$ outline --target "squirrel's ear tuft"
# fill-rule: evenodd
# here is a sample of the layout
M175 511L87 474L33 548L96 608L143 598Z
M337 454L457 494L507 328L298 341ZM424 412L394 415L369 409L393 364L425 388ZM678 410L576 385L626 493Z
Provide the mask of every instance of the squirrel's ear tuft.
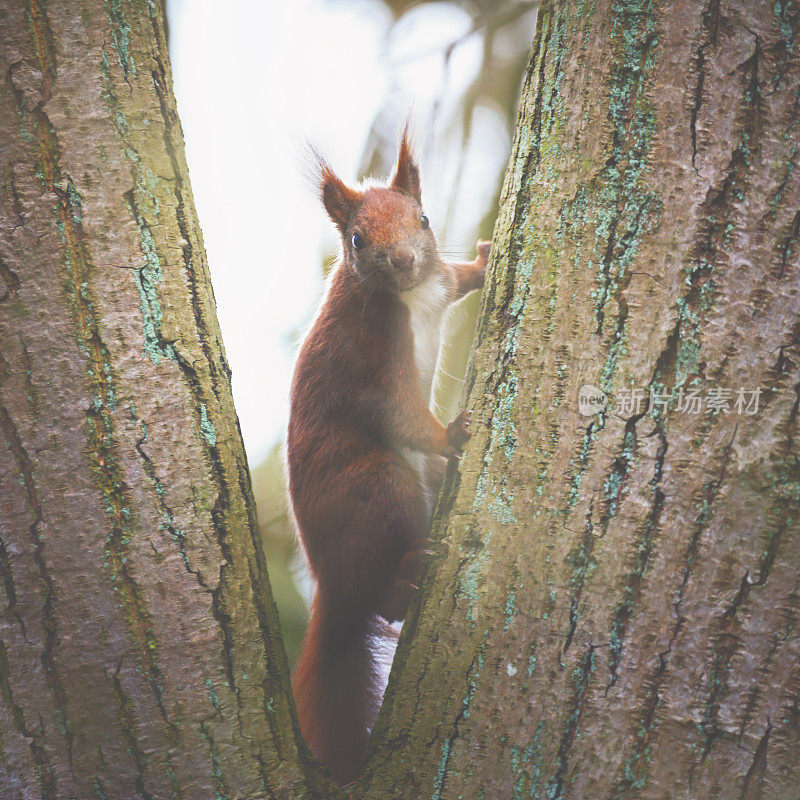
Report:
M363 199L363 193L348 187L339 179L323 156L312 148L312 152L316 161L315 180L319 188L324 207L332 220L342 231L346 228Z
M349 188L333 173L324 174L321 186L323 203L329 215L336 225L342 230L346 228L362 201L363 197L362 193Z
M406 124L400 143L397 167L390 187L413 197L417 202L421 204L421 190L420 171L413 157L408 124Z

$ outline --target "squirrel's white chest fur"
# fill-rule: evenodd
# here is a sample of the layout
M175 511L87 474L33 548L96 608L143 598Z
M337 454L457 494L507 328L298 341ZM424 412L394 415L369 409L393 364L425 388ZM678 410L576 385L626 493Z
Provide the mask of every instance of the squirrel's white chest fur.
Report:
M448 291L442 275L435 274L424 283L410 291L400 294L409 311L410 325L414 341L414 356L423 395L430 403L434 375L440 347L442 322L448 303ZM428 514L431 513L435 499L425 478L427 455L407 448L401 448L402 455L416 473L424 495Z
M444 314L448 304L447 287L443 276L435 273L428 280L411 290L400 294L401 299L409 309L410 325L414 341L414 356L424 397L430 401L432 386L441 340L441 331Z

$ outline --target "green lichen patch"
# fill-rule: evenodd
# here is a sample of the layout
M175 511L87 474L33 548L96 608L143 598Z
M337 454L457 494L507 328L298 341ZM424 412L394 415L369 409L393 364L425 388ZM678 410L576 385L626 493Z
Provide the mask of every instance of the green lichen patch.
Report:
M540 720L537 724L533 739L523 747L512 745L511 750L511 766L514 779L512 800L544 800L545 796L542 790L542 772L543 766L542 739L545 728L544 722Z
M126 78L136 75L136 66L132 58L131 37L132 30L125 17L123 9L123 0L105 0L104 4L108 18L111 24L111 31L114 51L116 51L119 63Z
M164 339L162 328L163 318L156 286L163 280L163 272L151 229L144 219L130 192L127 197L127 202L140 234L140 248L145 261L133 274L136 287L140 297L140 309L142 314L144 347L146 353L154 364L158 364L162 357L177 362L177 355L172 344Z

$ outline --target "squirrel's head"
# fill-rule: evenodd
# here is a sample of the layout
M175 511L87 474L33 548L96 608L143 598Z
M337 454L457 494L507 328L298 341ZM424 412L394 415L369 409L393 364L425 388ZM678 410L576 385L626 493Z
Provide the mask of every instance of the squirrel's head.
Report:
M338 228L342 237L345 267L353 270L360 280L371 287L394 291L407 291L425 281L437 268L438 258L435 238L422 208L419 168L414 160L406 131L400 143L397 167L389 186L362 189L350 189L336 176L326 162L320 158L320 185L323 203L329 216Z

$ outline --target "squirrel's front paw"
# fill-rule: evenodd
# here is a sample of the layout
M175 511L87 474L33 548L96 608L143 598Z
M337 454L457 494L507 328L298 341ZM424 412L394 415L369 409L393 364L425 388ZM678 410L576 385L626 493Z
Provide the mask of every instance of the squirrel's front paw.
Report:
M448 450L443 454L448 457L452 457L460 455L464 445L471 436L470 428L472 415L472 411L462 411L457 416L447 427L447 432Z
M478 288L482 287L484 283L490 254L492 245L492 241L479 241L476 244L477 256L474 262L476 269L476 273Z
M479 240L476 246L477 254L476 262L480 264L484 267L488 265L488 261L492 245L492 241L487 241Z

